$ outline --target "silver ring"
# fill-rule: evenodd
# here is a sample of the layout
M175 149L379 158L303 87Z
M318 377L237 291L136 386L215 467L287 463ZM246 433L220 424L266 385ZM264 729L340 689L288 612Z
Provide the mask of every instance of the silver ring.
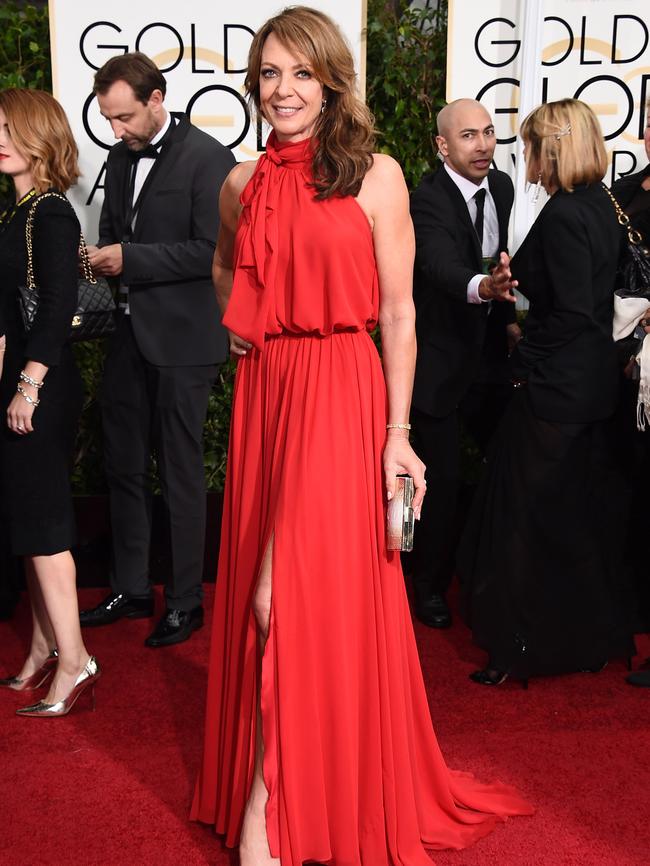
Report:
M17 430L22 431L24 430L22 429L24 429L22 425L17 425Z

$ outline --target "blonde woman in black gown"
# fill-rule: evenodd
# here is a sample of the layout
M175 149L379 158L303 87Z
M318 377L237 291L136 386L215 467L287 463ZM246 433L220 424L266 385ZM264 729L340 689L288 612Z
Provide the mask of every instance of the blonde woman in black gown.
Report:
M621 235L614 208L601 182L608 164L601 130L592 109L578 100L566 99L535 108L521 126L529 182L543 186L550 197L509 266L513 283L531 301L523 336L511 357L515 393L488 453L487 472L479 488L460 550L459 570L464 586L468 618L476 643L488 652L488 664L470 677L481 685L498 685L507 678L600 670L609 659L633 653L632 637L618 597L615 538L607 519L607 459L603 424L614 412L617 394L617 360L612 336L613 292Z

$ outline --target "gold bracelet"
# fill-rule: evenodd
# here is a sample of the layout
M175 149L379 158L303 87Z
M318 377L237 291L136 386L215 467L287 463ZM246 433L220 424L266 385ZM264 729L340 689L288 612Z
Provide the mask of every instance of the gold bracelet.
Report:
M401 429L411 431L411 423L402 424L404 423L390 423L386 425L386 429Z

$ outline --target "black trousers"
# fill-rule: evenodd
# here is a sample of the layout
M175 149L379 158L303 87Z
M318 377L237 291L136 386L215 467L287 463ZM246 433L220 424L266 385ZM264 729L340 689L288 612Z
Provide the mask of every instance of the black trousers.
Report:
M111 583L112 591L145 598L152 590L149 574L149 556L151 525L151 457L155 454L164 502L168 513L172 567L165 591L167 608L192 610L201 603L206 514L206 499L202 436L210 391L217 374L217 366L159 367L149 364L137 349L129 316L121 315L106 361L101 398L106 472L110 495L113 561Z
M470 436L482 457L511 397L511 386L493 383L476 383L471 386L457 410L442 418L437 418L413 409L411 413L412 443L415 451L426 465L427 492L422 509L421 519L415 530L413 551L405 565L411 576L416 599L424 601L433 594L446 594L454 574L456 553L462 530L462 523L457 509L461 477L460 448L460 424Z

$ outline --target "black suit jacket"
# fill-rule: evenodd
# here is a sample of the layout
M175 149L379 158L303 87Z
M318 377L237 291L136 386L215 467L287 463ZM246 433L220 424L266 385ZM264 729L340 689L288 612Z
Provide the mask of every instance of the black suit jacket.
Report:
M467 285L471 278L482 271L482 254L479 241L462 194L445 169L441 167L425 178L411 196L411 213L414 224L416 243L414 298L416 309L417 357L413 399L413 408L435 417L443 417L453 412L470 385L478 377L483 363L491 363L500 355L505 359L507 352L505 324L515 321L514 305L509 303L493 303L488 317L488 304L471 304L467 302ZM499 251L507 250L508 225L514 194L512 182L505 173L492 169L488 175L489 188L495 202L499 223Z
M227 343L211 279L211 268L219 222L218 200L221 185L235 163L232 153L217 141L194 127L184 115L173 129L146 181L131 243L124 244L122 281L129 286L129 301L133 331L139 348L147 361L158 366L186 366L214 364L227 358ZM124 239L132 161L126 145L120 141L110 152L106 171L105 196L99 227L99 246L120 242Z
M514 377L527 379L531 404L536 417L553 422L586 423L606 418L614 411L617 393L617 366L615 348L612 337L613 293L622 232L612 203L601 184L578 185L572 193L557 191L546 204L511 263L511 269L522 293L531 301L524 334L511 359Z

